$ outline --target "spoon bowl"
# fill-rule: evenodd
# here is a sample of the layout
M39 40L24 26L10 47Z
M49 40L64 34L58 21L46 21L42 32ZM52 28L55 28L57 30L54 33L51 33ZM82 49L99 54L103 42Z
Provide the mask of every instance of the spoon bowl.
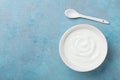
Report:
M70 18L79 18L80 16L80 14L76 11L73 9L68 9L66 10L65 11L65 15Z

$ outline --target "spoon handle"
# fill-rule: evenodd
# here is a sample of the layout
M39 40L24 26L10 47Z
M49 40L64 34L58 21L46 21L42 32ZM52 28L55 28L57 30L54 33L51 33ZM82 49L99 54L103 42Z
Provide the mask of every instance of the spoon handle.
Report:
M106 20L102 19L89 16L86 16L84 15L80 17L88 19L95 21L107 24L108 24L110 23Z

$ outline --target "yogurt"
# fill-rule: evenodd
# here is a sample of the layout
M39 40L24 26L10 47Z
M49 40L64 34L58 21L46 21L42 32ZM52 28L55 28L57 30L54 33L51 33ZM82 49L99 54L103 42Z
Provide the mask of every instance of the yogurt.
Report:
M60 55L64 63L69 67L74 70L84 72L92 70L98 67L104 60L106 56L107 52L107 43L106 39L101 31L96 28L93 26L85 24L79 24L81 25L77 25L71 28L64 33L60 41L59 49L60 53Z

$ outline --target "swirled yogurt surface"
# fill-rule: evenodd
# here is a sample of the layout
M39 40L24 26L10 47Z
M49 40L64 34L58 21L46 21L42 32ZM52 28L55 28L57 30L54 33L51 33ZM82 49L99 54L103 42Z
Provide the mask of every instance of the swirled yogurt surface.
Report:
M82 25L77 25L71 28L65 32L61 39L59 47L61 57L64 63L69 67L74 70L83 72L92 70L98 67L104 60L106 56L107 52L107 42L104 36L101 31L96 28L93 26L85 24L80 24Z

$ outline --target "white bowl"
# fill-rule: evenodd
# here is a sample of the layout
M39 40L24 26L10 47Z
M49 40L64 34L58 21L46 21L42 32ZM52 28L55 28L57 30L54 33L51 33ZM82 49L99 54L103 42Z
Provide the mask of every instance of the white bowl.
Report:
M105 37L101 31L95 27L91 25L85 24L80 24L78 25L77 25L67 30L63 35L60 41L59 45L59 49L60 55L64 63L70 68L76 71L83 72L85 72L90 71L95 69L102 64L105 59L105 58L107 54L108 47L107 45L107 41Z

